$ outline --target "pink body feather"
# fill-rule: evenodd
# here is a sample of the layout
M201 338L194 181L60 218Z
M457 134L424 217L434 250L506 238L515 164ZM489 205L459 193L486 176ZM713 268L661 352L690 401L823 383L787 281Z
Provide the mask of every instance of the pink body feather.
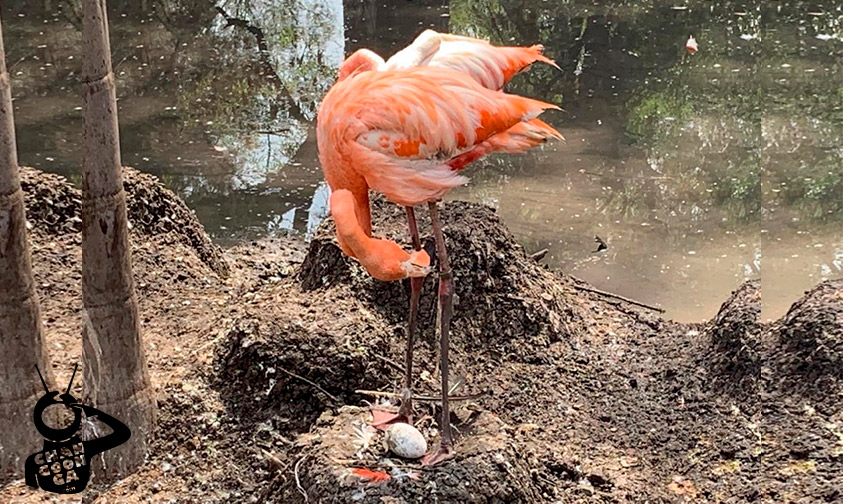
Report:
M557 66L541 53L542 47L496 47L484 41L426 30L409 46L386 61L371 51L363 49L352 54L341 66L338 81L327 94L319 109L317 129L319 155L325 177L332 190L346 189L351 193L350 206L362 232L371 237L371 224L368 195L369 188L382 193L391 201L406 207L440 199L445 193L469 180L459 172L468 164L491 152L522 152L551 138L563 138L556 130L536 117L545 110L559 108L549 103L506 93L500 90L515 75L537 61ZM357 255L339 235L340 244L349 255Z

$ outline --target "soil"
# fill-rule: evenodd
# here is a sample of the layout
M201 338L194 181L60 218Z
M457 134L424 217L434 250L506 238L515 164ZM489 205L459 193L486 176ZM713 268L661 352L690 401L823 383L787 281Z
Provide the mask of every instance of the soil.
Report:
M431 469L387 454L382 434L368 427L370 391L399 392L408 286L372 280L356 263L342 256L332 237L332 222L326 221L309 245L294 238L265 239L221 251L212 243L185 205L150 176L127 171L126 184L132 224L133 261L150 372L158 393L160 423L149 462L135 474L109 487L94 481L84 495L85 502L361 502L365 503L478 502L570 503L583 502L843 502L843 424L841 378L843 347L843 282L826 282L805 295L781 321L759 324L759 284L741 285L710 323L693 325L665 321L650 310L583 290L584 283L561 272L550 271L526 255L490 208L461 202L445 203L441 211L457 284L451 359L457 393L472 398L453 403L452 421L458 432L455 457ZM50 353L58 384L67 382L75 362L81 361L79 192L62 177L24 170L33 257ZM438 378L435 333L435 278L424 281L414 392L419 396L436 396ZM375 231L407 243L403 210L376 199ZM2 503L76 500L32 491L20 481L0 490ZM416 401L416 424L432 445L436 440L436 402ZM424 243L430 243L427 210L417 210Z

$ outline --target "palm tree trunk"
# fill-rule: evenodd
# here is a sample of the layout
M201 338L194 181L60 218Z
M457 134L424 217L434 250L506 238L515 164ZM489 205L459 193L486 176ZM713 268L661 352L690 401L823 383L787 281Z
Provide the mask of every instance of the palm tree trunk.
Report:
M22 475L23 462L28 455L42 447L42 439L30 419L37 399L44 393L34 365L39 366L48 383L52 383L50 367L44 345L39 303L35 288L27 237L25 213L17 159L10 80L6 67L1 26L0 29L0 350L0 425L4 426L0 431L0 486L11 477Z
M100 478L110 481L125 476L143 463L154 430L156 411L154 392L149 379L141 337L137 302L133 281L125 195L122 182L115 84L111 61L105 0L83 0L83 90L84 144L82 194L83 246L82 264L84 393L85 402L124 422L131 429L132 437L126 444L102 454L104 466L94 469Z

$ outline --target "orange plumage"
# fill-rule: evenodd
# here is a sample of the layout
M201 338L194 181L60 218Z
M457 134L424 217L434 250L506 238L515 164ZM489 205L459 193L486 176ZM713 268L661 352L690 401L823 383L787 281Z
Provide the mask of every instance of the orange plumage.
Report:
M499 91L513 76L536 62L556 65L540 53L543 47L494 47L486 41L428 31L423 33L409 46L386 61L370 50L359 50L349 57L340 68L339 80L326 95L319 109L317 129L319 155L325 177L332 190L346 189L350 194L342 196L342 211L354 217L362 234L371 238L371 223L368 196L369 189L381 192L392 202L409 207L440 199L452 188L468 182L460 170L470 163L491 152L522 152L551 138L563 138L557 131L535 117L545 110L559 108L555 105ZM370 273L381 279L391 278L403 270L396 262L408 260L380 241L364 241L348 227L354 221L342 217L344 229L337 234L344 251L361 261ZM338 218L332 197L332 213ZM379 260L372 259L378 254L387 254Z
M383 471L373 470L365 468L351 468L351 474L365 481L376 482L374 483L385 481L390 479L392 477L387 473Z

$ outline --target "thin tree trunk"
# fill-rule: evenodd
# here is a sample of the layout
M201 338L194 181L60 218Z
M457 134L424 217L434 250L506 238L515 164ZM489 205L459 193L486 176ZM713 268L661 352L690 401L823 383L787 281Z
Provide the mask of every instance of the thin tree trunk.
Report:
M30 418L36 402L44 392L35 368L38 364L48 384L52 384L51 371L44 345L39 303L35 288L27 237L25 213L17 159L10 80L6 67L1 26L0 29L0 350L0 425L4 426L0 431L0 486L13 477L22 475L23 463L28 455L42 448L42 439Z
M82 264L84 393L85 402L124 422L131 429L132 437L128 442L103 454L103 466L93 468L99 477L109 481L126 476L144 462L155 424L156 404L147 369L141 337L137 302L133 282L125 196L122 183L115 84L112 70L105 0L83 0L83 94L84 140L82 194L83 246Z

